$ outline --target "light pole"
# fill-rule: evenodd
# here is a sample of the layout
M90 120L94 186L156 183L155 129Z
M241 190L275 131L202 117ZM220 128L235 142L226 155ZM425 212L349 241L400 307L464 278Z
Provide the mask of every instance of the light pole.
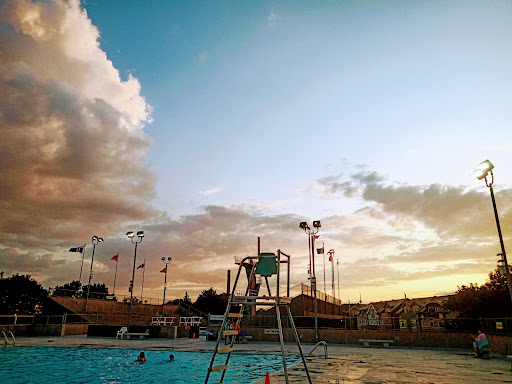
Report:
M93 250L91 262L89 278L88 283L87 297L86 298L85 309L87 309L88 301L89 297L91 280L93 272L92 273L93 268L93 264L95 252L95 248L97 244L104 241L103 238L97 236L93 236L92 238Z
M500 225L499 218L492 186L494 179L492 170L494 167L492 163L488 160L485 160L477 166L474 172L475 176L480 180L485 178L486 186L489 188L494 211L500 243L502 252L501 253L502 259L498 261L502 263L504 268L499 268L502 273L505 268L505 274L509 291L509 294L512 302L512 281L510 276L510 272L507 260L506 253L501 230ZM487 177L490 172L491 179L489 183Z
M129 333L131 317L133 300L133 291L134 285L135 267L136 263L137 247L138 243L142 242L144 235L144 231L138 231L136 235L137 237L136 239L133 231L130 231L126 233L126 235L131 241L131 242L135 244L134 259L133 264L132 275L132 279L130 282L130 288L129 286L130 294L130 302L128 322L127 326L127 330Z
M165 264L164 273L165 274L164 281L164 288L163 297L162 310L163 310L165 302L166 293L167 279L167 267L169 263L170 263L172 259L171 257L167 257L167 261L165 257L162 257L161 259L164 263Z
M332 269L332 293L335 300L336 298L335 290L334 275L334 254L335 252L332 248L331 250L326 253L329 254L329 261L331 261Z
M315 335L315 339L317 344L319 340L318 329L317 302L316 285L315 263L314 256L315 254L314 249L315 234L318 233L319 229L321 225L320 221L313 221L313 225L314 229L311 229L307 223L308 222L300 222L299 227L303 229L308 236L309 240L309 245L310 271L309 269L310 275L309 279L311 283L311 288L313 292L314 302L314 309Z

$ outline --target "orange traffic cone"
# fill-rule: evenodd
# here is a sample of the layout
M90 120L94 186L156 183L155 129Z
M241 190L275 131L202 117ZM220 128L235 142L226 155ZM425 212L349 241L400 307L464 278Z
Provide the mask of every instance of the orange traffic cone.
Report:
M264 384L270 384L270 379L269 374L267 371Z

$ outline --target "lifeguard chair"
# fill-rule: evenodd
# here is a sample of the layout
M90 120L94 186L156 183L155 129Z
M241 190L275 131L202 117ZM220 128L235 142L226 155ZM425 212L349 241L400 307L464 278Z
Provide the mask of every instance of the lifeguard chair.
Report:
M312 383L302 349L299 337L296 330L290 308L291 300L289 292L290 270L290 256L278 250L277 253L262 253L258 256L249 256L236 262L239 267L216 343L205 381L208 384L212 372L222 372L221 379L214 384L222 384L227 370L231 354L234 349L235 338L238 333L240 322L244 315L244 307L249 306L273 306L275 310L281 348L285 381L289 384L286 362L286 358L280 312L280 307L285 307L293 334L304 366L308 382ZM248 279L248 284L244 294L235 295L238 281L243 267L249 263L252 267ZM280 267L282 263L287 265L287 296L280 296L279 292L280 282ZM259 290L261 282L256 285L257 289L251 289L251 283L257 277L265 279L269 295L260 295ZM276 294L272 295L268 279L276 275ZM219 348L221 340L227 336L232 336L228 346ZM216 365L215 361L218 354L227 356L222 364ZM233 330L225 328L229 318L235 320L235 326ZM236 308L237 312L231 312L232 307ZM282 261L281 256L288 257Z

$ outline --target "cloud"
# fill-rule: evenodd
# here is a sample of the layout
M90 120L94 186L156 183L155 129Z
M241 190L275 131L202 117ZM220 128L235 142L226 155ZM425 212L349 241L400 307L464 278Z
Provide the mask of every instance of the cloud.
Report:
M99 33L77 1L34 2L26 0L5 2L1 7L0 32L0 95L9 102L0 104L0 123L2 134L0 145L0 230L4 244L29 246L39 240L39 246L64 238L82 239L84 222L105 235L117 233L120 223L129 220L143 220L159 215L151 206L156 177L146 163L146 153L154 141L141 130L150 120L151 108L140 94L140 83L130 74L125 82L98 45Z
M271 10L270 14L267 17L267 26L271 28L275 28L280 21L281 21L281 17L274 12L274 10Z
M200 194L204 196L209 196L217 193L222 191L225 188L220 187L216 187L209 190L201 191L200 190Z
M204 50L205 51L201 51L198 55L198 58L199 62L203 63L207 60L208 56L208 51Z

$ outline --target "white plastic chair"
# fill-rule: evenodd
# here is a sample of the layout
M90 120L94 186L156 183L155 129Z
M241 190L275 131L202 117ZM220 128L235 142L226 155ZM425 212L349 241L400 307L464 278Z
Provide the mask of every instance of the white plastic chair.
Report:
M125 332L126 334L128 330L127 327L123 327L118 331L117 332L116 339L121 338L121 340L123 339Z

